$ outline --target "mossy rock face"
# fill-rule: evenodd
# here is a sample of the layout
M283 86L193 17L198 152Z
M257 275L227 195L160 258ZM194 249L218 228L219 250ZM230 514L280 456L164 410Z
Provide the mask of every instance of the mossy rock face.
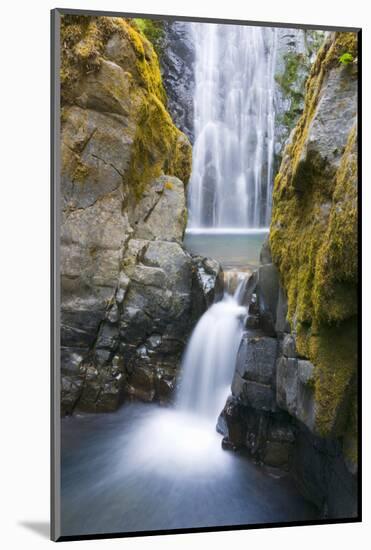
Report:
M179 335L186 335L193 322L190 301L192 280L191 259L183 250L180 243L186 224L185 188L191 169L191 147L187 138L174 124L166 108L166 99L156 53L152 45L131 21L123 18L62 16L61 31L61 211L61 332L63 389L62 406L64 412L70 413L76 408L95 411L112 410L118 406L128 388L126 376L128 372L119 349L119 319L127 319L128 339L133 332L138 336L138 349L132 347L133 363L143 355L139 345L145 331L150 337L153 330L166 348L174 378L180 352ZM141 261L131 255L135 233L140 225L144 225L146 242L149 248L152 241L164 242L183 259L187 269L181 263L177 267L186 287L176 293L165 284L166 270L161 267L135 266L132 282L124 269L132 261L135 265ZM150 360L151 376L156 382L164 380L165 387L169 377L162 378L163 359L162 352ZM154 329L152 318L142 311L141 296L148 299L149 309L157 299L159 306L155 316L159 326ZM132 314L130 302L124 302L137 284L138 319ZM142 383L139 375L129 381L130 388ZM167 320L166 306L170 307L173 315ZM142 361L148 368L148 356Z
M129 164L124 171L120 172L124 185L127 185L135 200L139 199L146 187L162 173L178 177L186 184L190 176L191 164L191 146L185 135L176 128L166 108L166 95L163 87L158 59L152 44L133 22L124 18L98 17L84 17L68 15L62 17L61 32L61 84L62 106L77 106L83 109L98 112L109 118L108 124L114 118L122 127L123 141L130 156ZM79 181L87 179L89 172L83 165L77 170L75 179ZM63 109L62 126L68 124L68 109ZM108 165L111 160L106 158Z
M297 334L297 348L300 355L308 357L315 367L316 432L324 436L344 433L349 423L347 416L354 389L357 343L357 151L356 128L357 104L357 63L343 67L338 58L346 51L357 57L356 33L339 33L331 35L320 50L307 82L304 110L285 149L280 169L275 181L270 242L274 262L277 266L288 297L288 317L292 331Z
M151 43L155 49L156 53L161 57L162 49L162 45L164 38L164 22L160 20L147 19L139 18L135 18L133 21L137 28Z

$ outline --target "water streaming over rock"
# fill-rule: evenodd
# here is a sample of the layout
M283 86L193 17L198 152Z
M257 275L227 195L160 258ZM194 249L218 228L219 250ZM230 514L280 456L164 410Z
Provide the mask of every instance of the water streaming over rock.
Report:
M234 371L236 358L243 331L243 320L247 313L246 307L240 305L241 291L245 284L245 274L240 274L240 281L233 295L227 289L231 287L227 278L226 283L226 289L222 300L212 305L204 314L199 321L194 330L184 356L182 364L182 381L177 401L177 408L188 411L215 420L223 407L226 398L230 390L230 386Z
M193 165L189 191L190 228L200 227L229 228L233 227L254 228L268 226L270 218L272 191L274 140L274 73L276 50L276 29L269 28L215 24L193 23L191 27L195 46L195 84L194 107L195 144L193 150Z

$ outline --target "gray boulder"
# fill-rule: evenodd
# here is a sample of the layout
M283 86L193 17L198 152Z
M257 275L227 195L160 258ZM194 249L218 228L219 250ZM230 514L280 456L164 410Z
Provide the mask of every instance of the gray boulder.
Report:
M281 356L277 364L276 395L277 405L288 412L294 417L307 426L311 431L315 431L316 411L314 393L314 366L309 361Z
M297 29L282 28L277 30L277 46L275 76L275 108L276 112L275 123L275 152L279 160L292 128L294 127L304 108L305 84L317 51L325 39L325 32Z
M273 388L269 385L245 380L239 375L235 373L231 388L233 396L237 397L239 402L254 409L265 411L272 411L276 410L275 395Z
M328 72L321 90L321 96L311 123L309 136L305 143L301 152L301 156L293 178L293 185L296 190L302 191L317 174L322 178L333 178L339 166L349 135L354 123L357 112L357 81L355 77L356 67L350 68L336 66ZM331 208L331 200L328 205L324 205L323 214L324 218ZM341 113L341 116L334 116L334 113ZM353 70L353 76L349 77Z
M273 338L262 336L252 336L247 332L243 336L238 353L236 363L236 368L232 382L232 395L242 404L260 410L271 411L275 410L275 393L273 387L275 375L275 369L277 350L277 341Z
M290 443L278 441L269 441L268 439L263 453L262 460L266 465L278 468L285 469L289 469L290 465L290 461L292 453L292 444Z
M284 333L290 332L291 328L290 329L290 324L287 319L288 307L287 297L285 292L280 282L279 284L278 297L276 312L275 332L279 335L281 335Z
M184 232L186 223L186 208L184 188L184 184L178 178L166 176L162 176L153 182L138 204L133 215L133 226L136 227L135 234L135 238L140 239L182 242Z
M294 335L290 334L286 334L284 337L282 345L282 351L284 356L288 358L297 358L296 347L295 339Z
M237 356L236 367L236 371L243 379L264 384L271 384L274 379L275 373L275 367L277 351L277 339L263 336L250 336L249 333L245 333L242 339Z

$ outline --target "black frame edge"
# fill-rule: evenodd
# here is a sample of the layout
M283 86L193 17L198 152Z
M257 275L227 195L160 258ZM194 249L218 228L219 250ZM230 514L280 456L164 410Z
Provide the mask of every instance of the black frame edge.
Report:
M334 26L310 24L292 23L272 22L256 21L233 19L211 18L207 17L185 16L165 14L134 13L130 12L121 12L101 10L89 10L70 8L55 8L60 15L75 15L98 16L123 17L134 18L143 18L159 20L164 19L171 21L182 21L210 23L230 24L252 26L258 26L284 28L294 28L316 30L352 32L357 32L362 29L358 27Z
M362 97L362 73L363 69L362 60L362 29L359 29L357 33L358 74L357 101L357 146L358 144L357 155L358 187L357 203L358 221L358 274L359 278L358 297L358 339L357 346L359 354L358 359L357 384L357 407L358 415L357 419L358 437L357 445L358 449L357 473L358 507L358 513L359 521L362 522L362 513L363 509L362 496L363 492L362 481L363 458L362 453L362 424L363 420L362 415L362 221L363 217L362 200Z
M261 523L246 525L233 525L193 528L143 531L104 533L84 535L63 535L58 538L56 542L64 542L86 540L97 540L119 538L128 538L171 535L195 533L225 532L236 531L245 531L268 528L282 528L301 527L321 525L346 524L353 523L359 523L362 521L358 518L346 518L327 520L314 520L291 522Z

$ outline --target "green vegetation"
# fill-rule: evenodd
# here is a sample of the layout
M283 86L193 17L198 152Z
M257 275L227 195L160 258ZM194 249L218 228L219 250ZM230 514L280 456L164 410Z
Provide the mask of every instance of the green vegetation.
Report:
M282 124L290 131L301 114L303 109L304 97L304 84L309 68L306 58L303 54L293 52L289 52L284 55L284 69L282 73L278 75L275 75L275 80L280 86L284 95L290 100L290 108L282 114L278 122Z
M163 86L157 57L152 45L137 29L131 21L123 18L99 17L66 15L62 17L61 30L61 91L63 103L73 103L74 86L78 80L88 73L99 70L102 61L105 57L105 48L108 41L113 35L119 35L128 45L128 50L122 59L122 66L129 69L135 79L150 92L156 94L161 101L166 102L166 96Z
M186 184L189 180L191 165L191 146L184 136L175 126L169 114L160 100L155 96L150 94L148 98L143 103L140 111L129 172L130 176L130 184L134 186L138 199L149 182L163 173L176 176Z
M299 70L302 68L307 68L307 63L304 55L299 53L292 52L288 52L284 55L284 59L285 67L283 73L275 76L275 80L278 82L285 94L289 95L292 91L293 86L296 84L298 77Z
M281 74L275 75L275 79L281 88L282 92L286 98L290 100L290 109L278 116L277 122L287 128L288 133L291 131L303 111L305 90L305 85L311 66L310 57L318 51L324 39L324 33L321 31L305 31L305 38L306 54L289 51L283 56L284 68Z
M339 62L344 65L349 65L347 64L353 63L354 59L352 54L348 52L344 53L339 57Z
M161 48L162 40L164 36L163 21L156 20L150 19L138 18L132 19L139 30L152 44L158 56L162 55L161 54Z
M124 110L129 118L129 125L133 130L131 156L129 167L124 176L125 183L133 188L135 197L139 198L148 184L163 173L178 177L186 184L188 180L191 168L191 146L188 140L175 126L166 108L166 96L163 86L158 58L152 45L146 36L160 37L162 32L161 23L143 19L135 21L117 17L84 17L68 15L62 17L61 30L61 76L62 106L73 105L89 74L103 70L105 59L113 60L107 46L110 42L119 76L105 79L104 86L108 93ZM79 159L77 154L73 179L81 183L89 176L89 170ZM62 123L65 117L65 109L62 109Z

